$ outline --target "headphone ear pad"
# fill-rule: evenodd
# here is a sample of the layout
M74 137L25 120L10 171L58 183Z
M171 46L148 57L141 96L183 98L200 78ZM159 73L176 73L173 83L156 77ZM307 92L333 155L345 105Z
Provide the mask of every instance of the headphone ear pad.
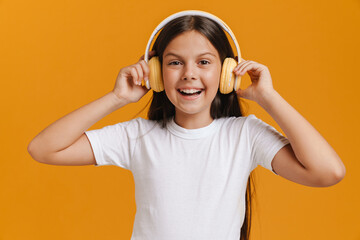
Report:
M226 94L231 93L234 88L235 73L233 73L234 68L237 66L237 63L235 59L229 57L224 60L221 73L220 80L219 88L221 93Z
M150 71L149 76L150 87L156 92L160 92L164 90L163 80L162 77L161 64L158 56L155 56L151 58L148 63Z

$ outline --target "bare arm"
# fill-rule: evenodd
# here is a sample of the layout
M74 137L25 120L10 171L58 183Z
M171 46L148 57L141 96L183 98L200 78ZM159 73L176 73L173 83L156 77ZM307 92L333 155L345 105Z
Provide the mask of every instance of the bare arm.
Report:
M127 104L126 100L119 99L112 91L104 96L74 111L59 119L40 132L30 143L28 147L28 150L31 156L37 161L51 164L51 158L56 158L55 153L58 153L68 148L77 142L77 146L78 148L82 146L83 151L82 152L88 150L86 156L78 156L79 163L74 165L94 164L95 160L91 151L90 144L87 149L83 144L86 144L87 138L84 132L101 119L107 115ZM64 165L73 165L69 163L75 159L67 158L69 160L62 159ZM53 164L62 164L59 162L53 162Z
M42 163L58 165L88 165L95 164L95 158L90 143L84 132L105 116L122 107L129 103L137 102L141 97L145 95L148 89L141 85L141 81L149 75L149 69L148 64L144 61L142 56L137 63L121 69L119 73L113 90L102 97L64 116L50 125L42 131L32 140L28 146L28 151L34 159ZM156 52L150 52L149 57L153 56Z
M258 102L272 117L279 125L286 135L289 140L291 145L285 147L279 151L272 162L274 170L280 175L288 179L293 179L305 185L316 186L330 186L340 181L345 176L345 167L340 158L334 150L314 127L275 91L271 93L263 95L263 99ZM296 164L303 167L302 173L300 168L295 168L296 159L299 163ZM300 178L304 175L309 178Z
M272 166L277 174L287 179L300 184L317 187L325 187L333 185L342 180L345 174L345 167L340 158L335 151L312 125L278 94L273 88L271 76L269 70L266 66L250 60L247 61L243 60L234 70L234 74L242 76L246 73L250 75L252 83L249 87L244 90L241 89L237 91L238 96L255 101L270 114L284 132L290 143L279 150L272 161Z

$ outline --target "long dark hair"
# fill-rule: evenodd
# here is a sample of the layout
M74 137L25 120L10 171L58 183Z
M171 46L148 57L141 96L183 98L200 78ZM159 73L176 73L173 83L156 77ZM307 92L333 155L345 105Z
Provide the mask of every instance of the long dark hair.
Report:
M172 39L184 32L194 30L205 36L217 50L219 54L222 63L226 57L230 57L234 58L234 54L227 37L220 25L212 20L201 16L183 16L173 20L166 25L159 34L152 48L156 53L162 66L163 54L165 49ZM239 117L243 116L241 105L235 91L228 94L223 94L218 90L217 94L212 102L210 112L211 116L213 119L232 116ZM175 114L175 108L166 95L165 91L159 92L153 92L153 96L148 113L148 119L157 121L163 128ZM249 240L251 227L251 206L252 188L251 184L252 176L251 172L247 184L247 189L245 199L246 205L245 218L242 226L240 230L241 235L240 240Z

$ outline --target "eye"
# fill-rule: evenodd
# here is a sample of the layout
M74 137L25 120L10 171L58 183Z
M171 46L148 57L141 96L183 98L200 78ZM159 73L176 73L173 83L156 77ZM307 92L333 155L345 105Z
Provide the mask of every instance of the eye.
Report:
M210 64L210 62L206 60L201 60L200 62L204 64L205 65Z
M178 61L173 61L168 64L169 65L179 65L181 63Z

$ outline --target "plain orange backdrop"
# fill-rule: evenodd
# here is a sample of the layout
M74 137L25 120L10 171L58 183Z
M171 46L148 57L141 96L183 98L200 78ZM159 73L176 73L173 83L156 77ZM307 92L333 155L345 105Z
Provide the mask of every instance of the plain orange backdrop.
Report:
M360 240L360 234L360 177L359 104L360 0L304 0L300 1L274 0L199 1L195 0L173 1L136 1L108 0L40 1L0 0L0 56L1 104L0 219L0 240L45 240L52 239L101 240L130 239L136 210L132 172L113 166L96 167L92 166L52 166L39 163L32 159L27 151L27 145L38 133L54 121L76 109L112 91L119 70L138 61L154 28L166 17L178 11L194 9L210 12L225 21L236 35L244 59L256 61L269 67L273 82L274 88L320 132L341 157L346 167L346 176L340 183L328 188L312 188L295 183L274 175L262 167L255 169L256 204L251 236L255 240L311 240L315 239L338 240ZM145 105L151 97L150 91L140 102L123 107L107 116L89 129L94 129L132 119ZM247 115L254 114L282 132L274 120L259 106L254 102L243 100ZM250 84L250 78L246 74L242 82L242 89ZM146 118L146 109L139 116Z

